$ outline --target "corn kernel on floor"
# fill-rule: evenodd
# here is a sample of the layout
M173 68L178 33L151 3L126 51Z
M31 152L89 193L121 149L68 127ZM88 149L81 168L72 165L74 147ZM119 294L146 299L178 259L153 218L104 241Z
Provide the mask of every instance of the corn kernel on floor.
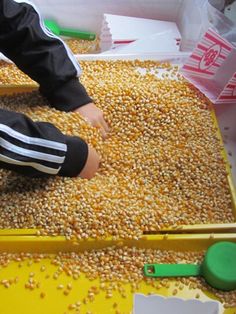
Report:
M29 115L32 119L53 122L62 132L80 136L97 149L103 158L99 173L90 181L77 178L29 179L4 170L0 170L0 200L1 204L0 228L38 228L42 234L65 235L69 238L102 238L110 235L121 238L138 238L145 232L154 232L166 227L176 227L185 224L229 223L235 220L232 210L232 205L225 164L221 154L222 147L216 133L211 114L211 107L205 98L178 74L178 69L166 63L161 64L156 61L85 61L81 62L83 73L81 80L99 108L101 108L110 127L109 138L103 141L99 131L91 126L77 113L63 113L49 107L37 92L19 95L0 97L0 104L2 108L19 111ZM0 83L23 81L22 74L12 66L4 66L4 71L0 73ZM155 74L164 69L165 73L159 79ZM139 73L138 68L145 69L144 73Z
M78 253L61 253L53 255L22 253L12 254L0 253L0 291L1 299L0 310L3 314L8 313L29 314L34 308L34 313L56 314L65 313L95 314L110 313L119 314L130 313L133 303L133 293L158 294L169 296L177 296L183 298L194 298L203 301L218 298L226 307L224 313L232 313L236 306L236 291L224 292L211 289L201 278L156 279L144 278L142 274L142 265L147 262L174 263L172 262L198 263L202 260L203 252L189 252L185 251L179 252L163 250L141 249L124 247L120 248L109 247L100 250ZM14 299L14 303L9 301Z
M53 279L52 275L55 269L51 263L50 259L46 259L41 262L28 267L27 262L23 263L21 268L18 267L18 263L11 263L11 265L1 271L0 281L6 278L19 278L17 284L12 284L10 288L6 288L0 284L0 294L1 298L0 311L4 314L31 314L33 308L35 314L62 314L77 313L84 314L88 313L93 314L98 314L109 313L116 314L118 313L127 314L131 312L133 301L133 292L130 284L123 284L123 298L119 291L113 291L112 297L107 298L105 289L99 289L99 293L95 295L94 301L85 301L88 296L88 292L91 288L100 286L99 280L95 280L91 281L82 274L79 279L75 281L64 274L60 275L58 279ZM163 295L172 295L172 291L176 288L175 283L170 283L170 288L154 288L143 281L135 292L142 293L146 295L150 292ZM194 289L189 291L188 286L185 284L183 289L178 291L177 297L187 298L185 297L195 298L198 292L202 301L209 300L208 296L203 293L200 289ZM40 287L32 290L25 288L25 284L28 280L30 272L35 272L35 280L40 283ZM81 311L69 310L69 305L78 303L82 304L76 308ZM70 282L72 286L71 292L67 295L63 294L67 286ZM44 274L40 271L41 266L46 266L46 270ZM40 296L42 292L46 294L44 298ZM229 308L225 313L233 313ZM59 290L59 285L64 287ZM46 278L48 273L51 277Z

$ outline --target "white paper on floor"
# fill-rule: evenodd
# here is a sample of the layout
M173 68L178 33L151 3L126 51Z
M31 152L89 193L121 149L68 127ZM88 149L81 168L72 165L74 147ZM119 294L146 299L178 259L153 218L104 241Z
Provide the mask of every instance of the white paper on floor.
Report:
M224 310L222 304L217 301L207 301L203 302L199 300L195 299L183 300L185 299L174 297L164 297L160 295L152 295L146 296L142 294L134 294L134 305L133 314L177 314L200 314L198 313L205 314L222 314Z

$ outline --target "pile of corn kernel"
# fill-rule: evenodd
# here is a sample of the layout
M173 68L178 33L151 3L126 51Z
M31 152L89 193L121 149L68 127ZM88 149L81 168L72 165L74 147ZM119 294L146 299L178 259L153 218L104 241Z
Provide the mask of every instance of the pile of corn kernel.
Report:
M66 43L71 50L73 54L79 54L94 53L99 51L99 38L97 37L96 39L92 41L79 39L69 39L65 40Z
M14 64L11 64L4 61L0 61L0 85L4 85L11 84L16 85L14 84L21 85L25 85L30 84L36 86L37 86L37 83L31 80L28 76L18 69L16 67Z
M24 284L26 289L38 291L39 298L47 298L47 285L42 278L48 279L51 278L54 282L55 289L66 296L70 294L73 286L77 286L76 280L80 280L82 273L91 281L91 286L83 299L79 298L72 304L67 305L69 310L83 310L83 306L96 301L96 295L103 291L107 299L112 298L114 293L118 291L120 297L124 298L128 297L124 284L129 283L131 293L137 292L140 288L140 285L143 280L150 286L150 293L158 293L158 289L165 288L169 290L172 295L176 295L185 288L194 291L196 300L204 295L203 291L207 290L215 295L223 303L225 307L236 307L236 291L226 292L216 290L208 286L202 278L198 277L180 277L176 279L174 286L171 278L148 278L143 276L142 268L145 263L201 263L203 258L204 252L200 251L179 252L170 250L146 249L122 246L124 247L109 247L98 250L94 250L76 253L59 253L53 256L44 254L16 253L12 254L10 253L0 254L0 267L6 267L14 261L18 263L18 268L29 266L27 270L29 274L28 278ZM5 288L9 288L22 281L19 270L17 277L9 278L0 278L0 282ZM49 272L45 263L45 259L50 259L51 264L55 266L53 273ZM65 285L61 278L63 273L69 276L72 279ZM32 272L29 267L34 263L38 263L38 272ZM119 310L119 302L116 302L117 306L117 310L116 314L121 313ZM99 282L95 284L92 281L99 278Z
M154 232L167 227L177 228L184 224L230 223L234 220L225 164L221 154L221 147L212 118L210 106L206 99L178 74L178 68L167 63L160 64L156 61L136 61L82 61L81 65L83 69L82 82L98 107L102 109L110 128L109 138L103 141L98 129L92 127L77 113L64 113L48 107L37 92L12 96L4 96L0 98L0 107L25 113L33 119L52 122L63 132L80 136L97 149L103 158L100 170L94 178L90 181L79 178L66 178L54 177L47 179L30 179L5 170L0 170L0 228L40 228L39 234L64 235L69 238L103 238L111 235L115 238L130 238L137 239L145 232ZM9 76L1 76L1 83L8 82L16 76L18 81L21 73L10 65ZM158 77L158 72L164 71L163 77Z
M26 75L22 72L16 69L15 65L10 65L6 62L0 60L0 84L18 84L16 85L34 84L35 86L38 85L34 82ZM71 50L73 54L81 54L98 53L100 49L99 46L99 38L96 38L96 39L92 41L79 39L70 39L64 40L64 41L70 49Z

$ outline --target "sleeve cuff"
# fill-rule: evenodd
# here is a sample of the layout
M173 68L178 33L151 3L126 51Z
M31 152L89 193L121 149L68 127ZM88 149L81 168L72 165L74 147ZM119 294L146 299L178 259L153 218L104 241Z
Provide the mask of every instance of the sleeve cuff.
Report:
M61 176L72 177L78 176L84 167L87 160L88 154L88 146L86 142L80 138L75 136L65 136L65 138L67 146L67 150L64 163L63 164L58 174L59 175Z
M46 97L49 102L51 106L61 111L69 112L74 110L93 101L88 95L84 86L79 82L78 78L73 78L68 81L62 84L55 89L51 92L48 93L47 91L40 89L40 92L44 95L42 96Z

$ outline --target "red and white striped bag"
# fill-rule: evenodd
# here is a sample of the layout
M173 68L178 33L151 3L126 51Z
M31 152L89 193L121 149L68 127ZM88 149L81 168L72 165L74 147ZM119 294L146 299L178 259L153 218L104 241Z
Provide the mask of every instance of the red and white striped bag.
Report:
M218 34L210 28L204 35L201 40L196 46L192 53L182 68L181 71L184 77L188 80L200 90L215 104L222 103L236 103L236 47Z

